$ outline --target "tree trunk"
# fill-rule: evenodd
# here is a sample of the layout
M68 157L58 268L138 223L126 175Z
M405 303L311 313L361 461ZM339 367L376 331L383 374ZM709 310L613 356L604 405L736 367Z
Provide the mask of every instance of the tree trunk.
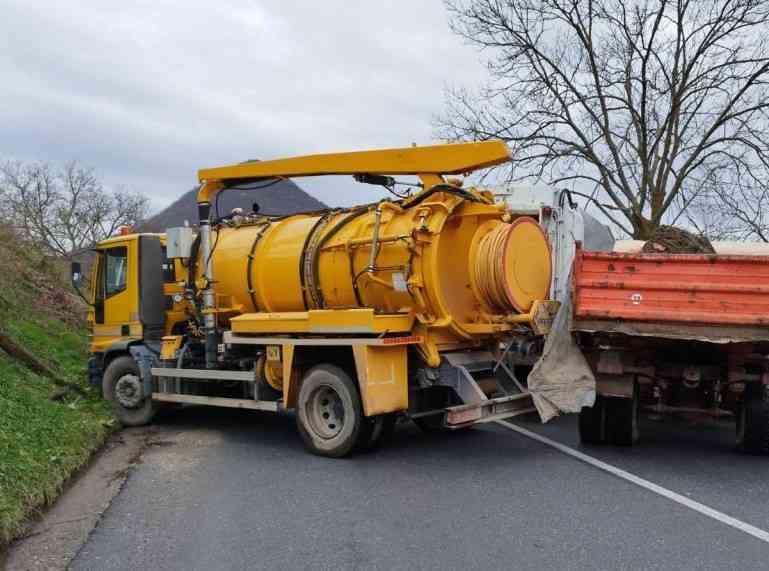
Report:
M659 226L641 215L636 214L633 218L633 230L634 230L632 238L638 240L649 240Z
M35 373L48 378L52 380L54 384L75 392L82 396L88 396L85 390L81 387L62 378L51 368L45 363L40 360L26 349L12 340L9 336L0 331L0 348L12 358L19 362Z

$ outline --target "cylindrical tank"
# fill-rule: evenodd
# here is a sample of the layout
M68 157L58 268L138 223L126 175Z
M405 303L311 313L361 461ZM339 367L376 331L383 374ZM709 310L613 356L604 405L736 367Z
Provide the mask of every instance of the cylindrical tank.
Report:
M413 313L421 330L430 333L435 350L477 343L478 339L510 329L503 317L529 310L534 300L547 298L551 275L550 250L544 233L533 218L511 216L504 204L497 204L480 194L473 200L448 192L437 192L420 201L384 202L359 208L295 215L278 219L248 218L243 222L220 226L213 236L212 265L217 294L231 296L233 306L242 306L242 312L289 312L322 309L370 307L381 313Z

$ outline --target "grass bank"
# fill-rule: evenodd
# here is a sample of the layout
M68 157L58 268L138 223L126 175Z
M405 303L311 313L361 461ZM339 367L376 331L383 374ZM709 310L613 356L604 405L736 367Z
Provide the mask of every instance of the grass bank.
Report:
M24 521L56 498L69 476L84 464L105 440L113 425L108 406L95 395L90 398L76 396L53 402L50 397L56 389L49 380L31 372L0 352L0 472L0 545L8 542L18 534ZM38 348L37 355L45 354L66 379L73 381L85 378L85 342L82 336L67 330L60 322L49 321L41 323L27 322L5 323L5 329L17 330L16 340Z
M61 390L0 350L0 546L10 541L21 531L24 521L54 500L69 477L99 448L115 425L107 405L96 392L89 390L84 397L71 392L61 400L52 400L51 396ZM82 307L73 301L54 263L28 248L14 249L0 234L0 327L4 333L29 351L64 379L86 388L86 340L82 319Z

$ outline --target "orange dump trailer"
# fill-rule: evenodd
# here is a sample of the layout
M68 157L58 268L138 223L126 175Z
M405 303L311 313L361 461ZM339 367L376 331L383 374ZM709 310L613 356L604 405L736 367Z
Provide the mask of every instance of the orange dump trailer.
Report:
M749 453L769 454L769 257L708 255L594 252L576 251L573 274L573 327L579 344L596 377L597 397L595 405L580 412L580 437L586 443L634 444L640 438L638 418L642 410L662 414L710 415L718 419L736 419L738 446Z

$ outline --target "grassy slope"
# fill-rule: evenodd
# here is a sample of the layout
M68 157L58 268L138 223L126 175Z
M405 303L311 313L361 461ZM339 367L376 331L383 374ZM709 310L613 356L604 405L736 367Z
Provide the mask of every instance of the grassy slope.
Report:
M32 373L0 351L0 545L11 540L19 531L24 520L54 499L69 476L87 461L91 454L103 443L113 424L108 408L94 393L92 398L68 397L61 402L49 399L55 389L49 380ZM0 327L18 343L23 345L69 380L81 382L85 386L86 358L86 339L78 314L81 310L69 295L61 293L62 284L58 268L29 248L21 248L0 229Z

